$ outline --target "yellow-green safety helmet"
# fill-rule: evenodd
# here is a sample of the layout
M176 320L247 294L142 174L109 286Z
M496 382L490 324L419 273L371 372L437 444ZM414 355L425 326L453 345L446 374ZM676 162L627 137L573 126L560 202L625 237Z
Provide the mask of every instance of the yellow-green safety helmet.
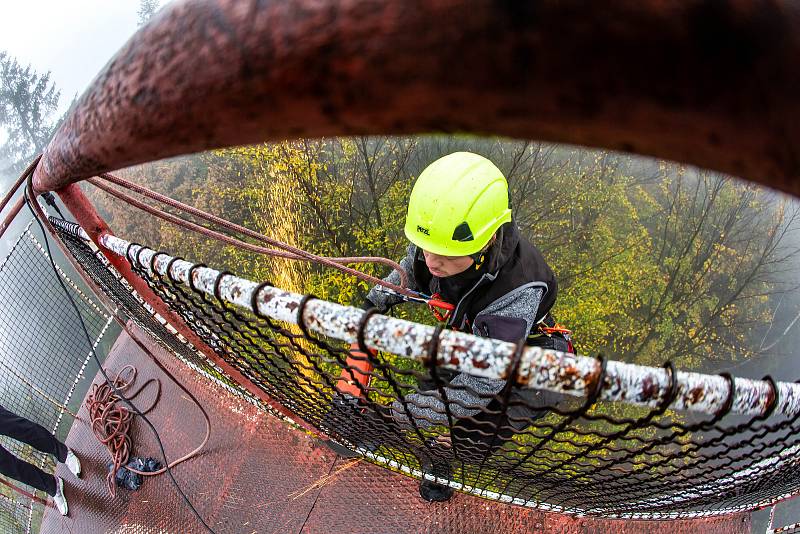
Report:
M445 256L467 256L475 254L485 247L500 226L511 220L507 181L501 171L487 158L470 152L456 152L443 157L430 164L420 175L411 193L405 227L405 234L411 242L426 251Z

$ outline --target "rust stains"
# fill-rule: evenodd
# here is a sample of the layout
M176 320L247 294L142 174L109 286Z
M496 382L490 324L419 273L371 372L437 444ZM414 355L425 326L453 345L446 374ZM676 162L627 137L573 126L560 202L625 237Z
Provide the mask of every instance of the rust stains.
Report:
M253 12L236 0L193 1L169 4L154 22L140 29L98 75L54 136L35 172L36 191L58 190L68 183L133 164L213 148L303 137L460 131L627 150L691 164L755 180L798 196L800 191L794 147L800 145L800 132L794 120L800 113L796 90L800 83L800 17L789 16L791 2L725 3L711 10L703 2L680 2L668 9L656 2L585 3L583 17L576 17L570 2L494 2L490 0L419 2L410 10L403 0L330 2L299 0L267 3ZM769 84L752 83L753 72L770 72ZM657 83L641 83L657 74ZM444 19L451 31L440 31ZM737 90L719 91L720 84Z
M650 400L658 398L660 395L660 389L658 384L653 380L652 376L646 376L642 383L641 392L641 398L644 400Z
M687 404L691 405L699 404L698 403L705 398L705 393L703 389L699 387L694 387L689 390L687 394Z
M485 360L479 358L473 357L472 360L472 366L478 369L486 369L490 367L490 364ZM458 360L456 360L456 365L458 362Z

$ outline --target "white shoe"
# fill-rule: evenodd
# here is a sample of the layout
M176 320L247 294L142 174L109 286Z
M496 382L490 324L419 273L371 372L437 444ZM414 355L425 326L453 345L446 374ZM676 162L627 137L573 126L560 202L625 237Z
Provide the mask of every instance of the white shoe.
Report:
M63 481L60 477L56 477L56 482L57 488L56 493L53 497L53 500L57 508L63 517L68 515L68 505L64 493L64 485Z
M70 471L77 477L80 478L81 474L81 465L80 461L73 451L68 449L68 452L66 457L65 464Z

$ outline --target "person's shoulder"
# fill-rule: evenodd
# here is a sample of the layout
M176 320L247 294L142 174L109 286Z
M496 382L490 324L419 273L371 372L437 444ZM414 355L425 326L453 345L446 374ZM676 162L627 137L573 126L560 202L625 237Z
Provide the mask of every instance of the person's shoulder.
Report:
M518 244L517 249L518 254L523 257L529 257L534 256L544 258L542 251L536 246L533 242L523 235L520 235Z
M542 250L538 247L529 239L520 232L518 241L513 260L516 267L520 268L534 276L552 273L552 269Z

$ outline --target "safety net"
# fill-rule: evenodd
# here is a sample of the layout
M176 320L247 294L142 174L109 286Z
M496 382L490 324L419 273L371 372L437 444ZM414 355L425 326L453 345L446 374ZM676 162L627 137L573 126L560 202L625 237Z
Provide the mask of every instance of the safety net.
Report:
M281 290L266 282L256 283L105 234L100 241L106 252L125 258L135 273L203 343L195 347L124 282L79 226L53 219L59 238L101 291L130 318L185 361L266 408L272 401L301 425L314 430L338 446L391 469L494 500L561 512L612 517L649 518L695 517L752 509L797 492L800 478L797 454L799 443L800 386L788 383L681 372L670 365L652 368L517 345L418 324ZM240 378L231 378L225 369L234 369Z
M60 285L57 276L61 278L78 307L94 347L101 358L105 355L115 335L112 320L95 299L70 273L59 266L54 270L45 248L28 223L11 245L5 257L0 259L0 392L0 404L7 410L41 425L63 441L72 425L76 413L95 371L91 356L92 347L85 337L75 335L76 319L69 300ZM6 533L38 532L46 495L22 483L0 475L0 531ZM0 434L0 445L15 456L51 473L55 470L54 458L9 437Z

